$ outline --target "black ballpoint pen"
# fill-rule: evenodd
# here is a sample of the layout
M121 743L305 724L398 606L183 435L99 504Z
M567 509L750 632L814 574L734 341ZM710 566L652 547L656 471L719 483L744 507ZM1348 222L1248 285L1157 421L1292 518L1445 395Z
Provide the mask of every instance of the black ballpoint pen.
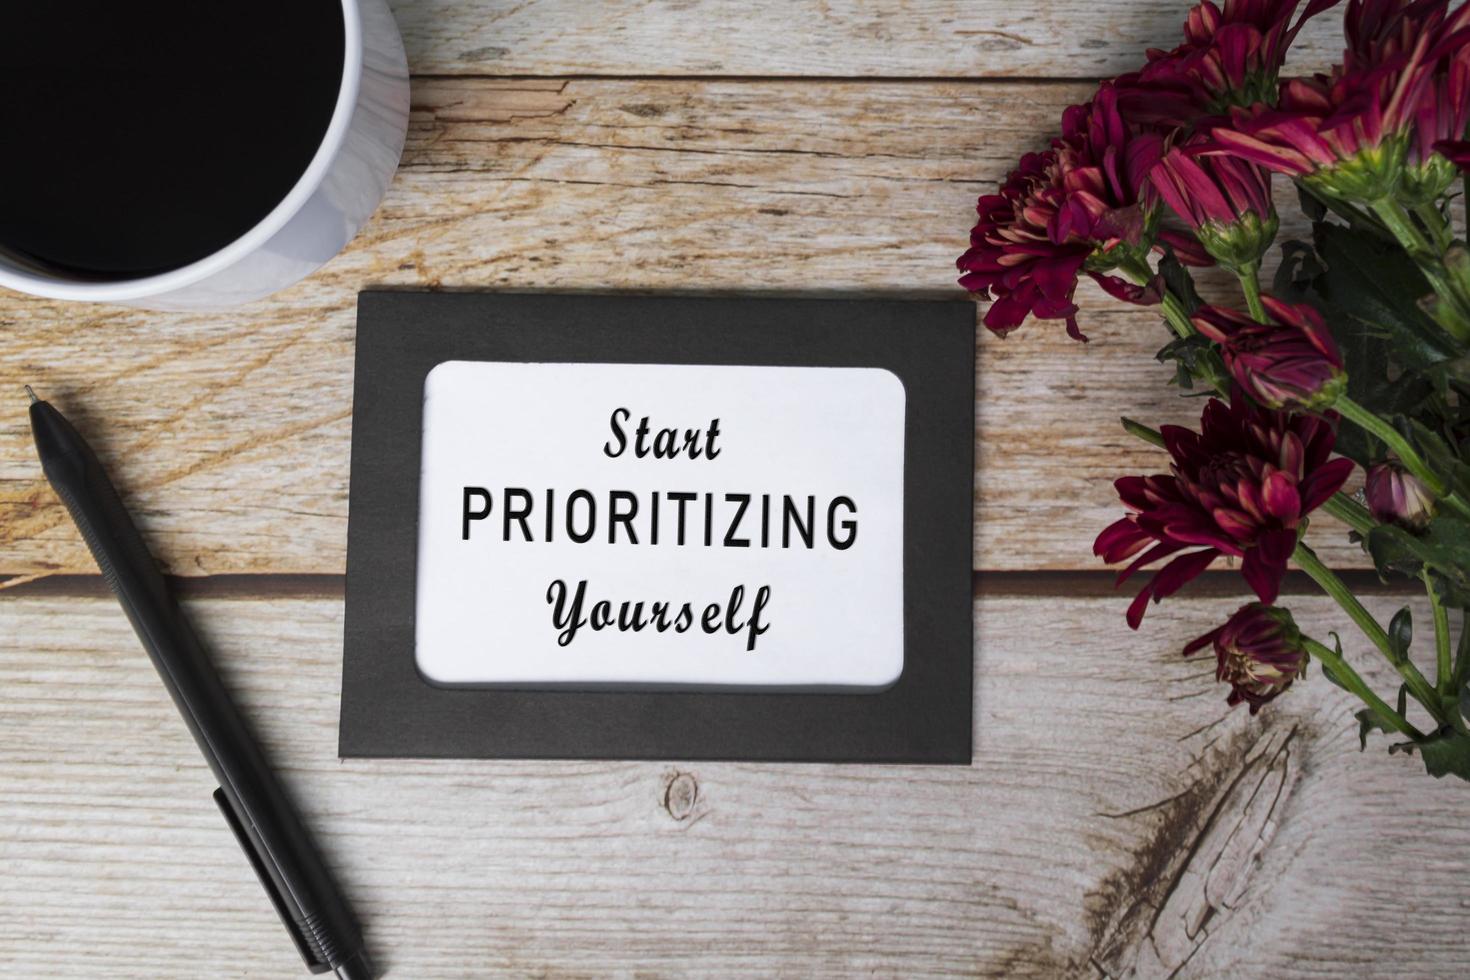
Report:
M371 980L375 975L366 953L359 926L175 599L93 451L61 414L26 386L33 435L46 477L71 514L107 582L119 600L220 786L213 795L312 974L334 970L342 980Z

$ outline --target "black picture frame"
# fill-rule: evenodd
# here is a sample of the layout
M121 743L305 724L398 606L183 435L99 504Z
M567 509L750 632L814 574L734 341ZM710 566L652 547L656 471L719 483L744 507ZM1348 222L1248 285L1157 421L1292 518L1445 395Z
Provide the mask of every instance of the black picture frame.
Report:
M971 761L973 665L971 582L974 460L974 306L967 300L706 297L373 290L359 296L339 752L342 757L635 759L967 764ZM904 669L897 683L879 693L795 693L449 688L425 682L414 663L414 623L423 393L427 372L445 360L877 367L894 371L906 388L904 503Z

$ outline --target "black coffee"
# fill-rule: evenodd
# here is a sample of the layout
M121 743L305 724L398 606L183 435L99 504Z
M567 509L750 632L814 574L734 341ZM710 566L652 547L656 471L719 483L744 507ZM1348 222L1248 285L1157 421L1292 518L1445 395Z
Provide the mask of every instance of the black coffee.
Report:
M131 278L173 269L203 258L239 237L267 215L300 179L329 126L340 87L345 50L341 0L87 0L6 0L0 12L0 249L62 271L103 279Z

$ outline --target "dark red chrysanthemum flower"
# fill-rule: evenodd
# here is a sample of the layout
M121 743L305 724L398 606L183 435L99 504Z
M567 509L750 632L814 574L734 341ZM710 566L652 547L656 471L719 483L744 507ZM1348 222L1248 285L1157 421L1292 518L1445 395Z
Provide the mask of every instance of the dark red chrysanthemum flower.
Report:
M1223 625L1188 644L1183 651L1186 657L1212 644L1217 660L1216 679L1232 685L1227 701L1230 707L1243 702L1248 704L1253 716L1265 704L1279 696L1299 677L1304 676L1309 657L1301 633L1287 610L1259 603L1251 603L1241 607Z
M1226 267L1238 271L1257 267L1277 233L1279 221L1271 196L1271 173L1253 163L1227 155L1207 154L1210 141L1197 137L1178 147L1170 148L1151 172L1150 179L1155 190L1172 211L1189 226L1208 255Z
M1240 571L1262 602L1274 602L1302 521L1341 487L1354 467L1350 459L1329 459L1336 437L1334 412L1323 416L1277 412L1255 405L1237 389L1229 404L1212 398L1203 409L1200 434L1179 426L1163 426L1162 435L1172 460L1171 473L1120 478L1114 485L1130 513L1100 533L1093 550L1109 564L1133 560L1118 576L1119 584L1147 565L1173 555L1138 594L1126 613L1129 626L1138 628L1149 600L1166 598L1200 574L1221 555L1243 559Z
M1203 336L1221 345L1221 357L1237 383L1257 401L1268 408L1321 410L1332 406L1345 388L1347 377L1338 347L1319 311L1308 305L1286 303L1266 294L1261 301L1270 320L1261 324L1240 311L1207 305L1196 312L1192 322Z
M1216 125L1210 130L1219 145L1235 155L1301 179L1316 190L1349 200L1372 201L1397 192L1425 102L1435 91L1436 68L1443 63L1447 71L1470 37L1470 33L1452 29L1444 17L1444 0L1352 0L1345 22L1348 43L1343 62L1332 74L1293 79L1282 85L1277 107L1234 108L1229 125ZM1459 25L1463 11L1453 19Z
M1047 152L1025 155L998 194L981 196L977 206L979 219L971 234L971 247L957 260L961 286L993 301L983 323L1000 336L1019 326L1029 314L1041 319L1065 319L1069 335L1082 340L1073 296L1079 276L1085 271L1113 296L1140 304L1159 302L1160 286L1142 287L1106 273L1127 257L1146 254L1153 241L1158 207L1146 192L1146 177L1163 148L1160 136L1130 131L1118 113L1113 86L1104 82L1092 102L1066 110L1062 134Z
M1223 113L1232 107L1275 101L1278 75L1290 45L1307 19L1335 4L1339 0L1312 0L1294 25L1291 20L1301 0L1224 0L1223 8L1208 0L1191 9L1184 25L1184 43L1171 51L1148 50L1148 63L1142 70L1118 78L1123 113L1131 122L1175 128L1192 126L1200 117Z

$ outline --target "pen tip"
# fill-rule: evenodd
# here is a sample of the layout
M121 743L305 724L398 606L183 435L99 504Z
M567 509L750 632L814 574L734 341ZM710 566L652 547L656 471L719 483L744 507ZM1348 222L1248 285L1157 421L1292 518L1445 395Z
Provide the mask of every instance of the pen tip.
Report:
M30 385L25 385L24 390L29 397L30 403L34 404L39 400L37 396Z
M335 976L340 980L374 980L378 975L368 958L365 950L360 950L337 965L334 970Z

